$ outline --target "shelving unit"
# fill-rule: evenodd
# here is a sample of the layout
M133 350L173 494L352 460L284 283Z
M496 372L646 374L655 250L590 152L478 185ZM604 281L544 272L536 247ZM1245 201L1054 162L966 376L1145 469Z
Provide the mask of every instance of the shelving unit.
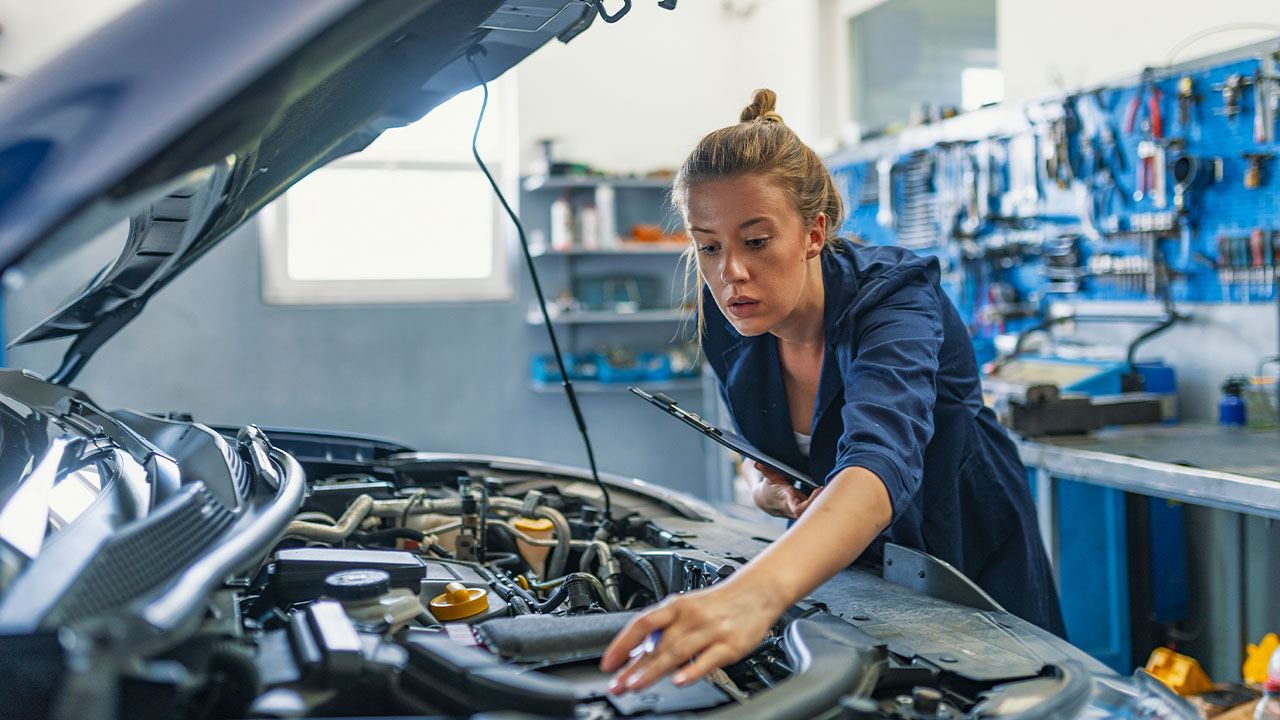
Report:
M576 175L572 176L530 176L523 179L521 186L525 193L548 189L561 189L594 188L604 185L622 189L668 190L671 186L671 178L620 177Z
M604 383L589 381L576 381L572 383L576 392L589 393L625 392L629 386L637 386L649 392L675 392L700 390L702 381L701 377L693 377L659 381L639 381L628 383ZM530 388L536 393L553 393L558 394L564 391L559 383L543 383L533 382Z
M672 346L680 327L691 319L691 313L679 307L682 295L677 286L683 264L684 242L642 242L626 240L633 225L657 226L668 231L680 227L679 217L670 203L670 178L580 176L526 177L521 184L521 213L535 245L533 249L550 303L567 292L584 308L564 311L551 306L553 325L565 331L562 344L568 354L589 354L604 348L623 348L637 352L660 352ZM586 205L594 206L599 227L591 234L600 242L598 247L551 248L552 203L565 198L578 218ZM687 392L701 387L696 377L643 383L647 387ZM625 392L627 383L602 383L582 380L573 385L584 393ZM560 392L559 382L530 382L533 392ZM544 323L536 305L529 305L525 320L531 327Z
M625 255L636 256L656 255L663 256L683 254L687 246L683 243L639 243L627 242L614 249L586 249L578 248L557 251L546 247L535 248L530 253L536 257L597 257Z
M662 310L641 310L633 312L605 311L574 311L557 313L554 309L550 310L552 322L558 325L600 324L613 323L654 323L677 322L683 320L690 314L686 311L681 309ZM531 325L541 325L543 321L540 312L532 308L526 316L526 322Z

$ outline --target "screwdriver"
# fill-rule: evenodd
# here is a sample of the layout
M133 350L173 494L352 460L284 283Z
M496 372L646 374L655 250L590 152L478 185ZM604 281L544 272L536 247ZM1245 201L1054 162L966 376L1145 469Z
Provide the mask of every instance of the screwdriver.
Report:
M1245 237L1239 237L1235 239L1235 267L1238 268L1237 273L1237 283L1243 285L1248 285L1249 274L1248 270L1250 263L1249 242L1249 238ZM1247 292L1244 297L1247 301Z
M1276 231L1271 231L1270 235L1262 241L1262 283L1269 287L1275 282L1276 250Z
M1265 243L1265 235L1262 229L1255 229L1250 236L1250 246L1253 271L1253 284L1257 285L1261 285L1263 281L1263 251Z
M1224 291L1229 283L1229 272L1230 260L1228 246L1228 238L1220 236L1217 241L1218 247L1218 259L1217 261L1219 284L1223 287Z

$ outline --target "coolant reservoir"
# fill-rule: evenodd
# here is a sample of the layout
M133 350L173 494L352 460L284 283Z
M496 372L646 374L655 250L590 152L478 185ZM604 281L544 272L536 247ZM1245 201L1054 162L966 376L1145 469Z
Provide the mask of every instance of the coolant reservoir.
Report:
M435 528L456 522L459 517L440 514L428 513L410 514L405 520L404 526L417 531L431 533ZM451 553L456 552L456 538L458 534L458 528L437 534L437 541L440 546Z
M354 569L333 573L325 578L325 595L340 602L351 620L357 624L374 625L387 624L389 632L394 633L422 613L424 609L417 595L404 588L391 589L390 575L385 571L373 569Z
M517 530L530 537L541 540L548 540L552 538L554 526L550 520L543 518L534 518L518 517L511 523ZM516 544L521 556L540 577L545 577L544 570L545 560L551 548L544 546L534 546L517 537Z

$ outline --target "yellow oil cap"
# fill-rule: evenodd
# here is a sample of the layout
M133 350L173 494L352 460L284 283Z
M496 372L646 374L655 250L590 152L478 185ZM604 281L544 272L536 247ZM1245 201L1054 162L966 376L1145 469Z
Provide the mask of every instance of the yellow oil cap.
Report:
M470 589L458 582L451 582L446 587L444 593L435 597L430 603L430 612L437 619L443 621L459 620L477 615L487 611L489 607L486 589Z
M543 518L534 518L518 517L513 520L512 525L518 530L526 534L541 533L549 532L554 529L554 524L550 520Z

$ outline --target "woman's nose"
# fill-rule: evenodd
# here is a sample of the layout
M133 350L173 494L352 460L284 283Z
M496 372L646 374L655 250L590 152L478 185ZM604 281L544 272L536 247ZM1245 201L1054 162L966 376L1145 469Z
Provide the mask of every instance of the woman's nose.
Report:
M724 262L722 268L722 279L724 283L729 284L743 281L747 279L748 273L740 255L733 252L724 252Z

